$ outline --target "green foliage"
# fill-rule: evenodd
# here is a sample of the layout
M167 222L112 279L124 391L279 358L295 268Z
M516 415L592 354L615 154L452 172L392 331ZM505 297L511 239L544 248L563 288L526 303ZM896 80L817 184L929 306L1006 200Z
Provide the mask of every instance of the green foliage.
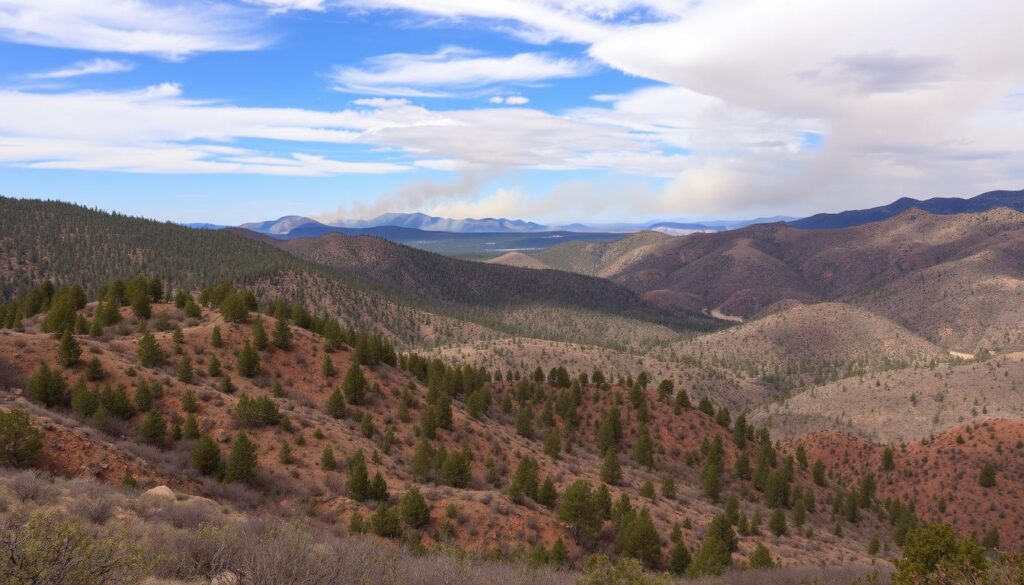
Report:
M349 497L356 501L361 502L371 498L371 487L366 464L365 456L361 449L350 457L348 464L348 470L349 474L347 482L348 493Z
M557 510L558 519L568 524L578 533L589 535L596 534L603 522L601 510L590 484L584 480L577 480L566 488L563 494Z
M235 482L254 483L258 466L258 457L256 448L245 432L240 432L234 437L225 467L225 482Z
M139 426L139 436L142 441L149 444L160 447L164 447L167 437L167 426L166 422L160 414L154 410L149 410L143 419Z
M539 467L537 461L531 457L527 456L520 461L512 478L509 488L509 495L513 502L521 503L523 495L537 501L539 486Z
M0 411L0 465L18 467L25 467L33 463L42 448L42 432L35 427L25 413L17 410L6 411Z
M198 439L200 436L200 432L197 419L194 413L189 413L186 418L182 430L182 436L186 439Z
M910 531L903 546L902 557L895 562L897 569L892 581L896 585L906 585L922 583L961 582L955 578L950 581L941 581L935 577L941 572L946 574L948 578L958 574L965 582L967 576L984 571L987 565L984 555L984 549L969 539L961 539L956 536L951 526L947 524L938 524L921 527Z
M640 465L650 468L654 466L654 459L653 457L654 449L652 440L646 424L641 423L638 432L637 439L634 445L633 452L633 459Z
M982 468L979 475L979 484L983 487L988 488L995 487L996 483L996 466L991 462L986 462Z
M155 338L150 332L146 331L141 338L138 345L138 357L142 366L153 368L162 366L166 361L166 357L163 351L156 342Z
M44 362L37 370L29 380L27 394L29 398L50 408L65 404L65 397L66 383L60 372L49 368Z
M257 318L253 320L252 333L252 339L253 347L258 351L263 351L267 349L269 343L267 334L263 324L262 317L257 316Z
M344 379L342 386L343 391L348 403L357 405L363 403L368 386L367 382L360 366L356 361L349 368Z
M882 460L882 470L889 471L894 469L894 452L891 446L886 446L883 451Z
M731 555L738 547L735 534L726 517L720 514L714 518L709 526L698 552L695 556L687 571L688 575L694 577L712 575L720 575L731 566Z
M178 360L177 369L176 367L178 380L184 383L188 384L192 383L194 375L191 360L188 355L184 355Z
M825 476L825 467L823 462L820 459L815 461L812 472L813 474L813 480L816 485L820 486L824 486L826 481Z
M633 514L624 522L620 526L615 543L617 552L621 555L639 560L645 567L652 570L658 568L661 561L660 540L649 513L645 507L639 513Z
M198 412L198 404L196 398L195 392L190 389L186 389L182 395L181 404L182 410L187 413L193 413Z
M255 427L278 424L281 420L281 415L275 402L267 396L262 396L252 399L243 394L237 403L234 414L236 419L242 426Z
M606 452L603 460L600 475L603 482L612 485L616 485L620 483L622 479L621 467L619 462L617 453L614 447L609 447Z
M769 520L769 528L775 536L781 536L787 534L787 523L785 514L782 508L775 508Z
M237 355L238 363L238 372L241 376L249 378L256 376L260 371L260 357L258 351L251 342L247 340Z
M84 529L74 522L65 519L55 512L44 512L33 516L25 524L5 526L0 534L0 546L3 559L0 563L0 577L5 585L127 585L141 582L146 566L141 548L125 535L106 531L97 534Z
M413 528L421 528L427 525L430 520L430 511L425 499L422 494L416 486L412 486L403 497L400 509L402 520L409 526Z
M191 452L191 459L193 467L203 475L213 475L219 472L222 463L220 450L212 438L207 435L203 435L198 439Z
M755 570L764 569L771 569L776 567L776 564L767 548L763 544L759 543L748 560L748 567Z
M65 368L70 368L77 364L81 357L82 351L70 328L64 330L59 343L57 355L57 361L59 365Z
M557 501L558 495L554 483L550 477L547 477L541 485L539 489L536 501L542 505L550 509L553 509Z
M397 538L402 535L401 522L399 516L398 510L394 507L381 504L377 509L372 516L370 520L370 529L372 533L378 536L386 538Z
M100 361L97 357L93 357L88 363L86 367L85 376L86 380L93 382L100 381L105 377L105 373L103 369Z
M577 585L670 585L673 581L668 575L651 575L644 572L643 566L638 560L629 558L620 558L613 564L606 555L594 555L589 560L582 577L577 581Z
M292 333L289 325L286 319L280 318L276 320L273 332L273 345L277 348L283 350L287 350L291 348Z
M617 448L622 439L623 431L618 409L613 407L607 411L597 434L597 447L600 452L606 453L611 448Z
M329 396L325 404L325 410L327 414L336 419L343 419L346 415L346 407L344 397L340 389L336 387Z

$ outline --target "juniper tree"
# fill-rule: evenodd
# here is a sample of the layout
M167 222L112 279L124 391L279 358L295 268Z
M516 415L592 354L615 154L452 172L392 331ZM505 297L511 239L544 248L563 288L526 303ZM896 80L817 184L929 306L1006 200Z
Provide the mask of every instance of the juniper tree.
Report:
M82 351L70 328L64 330L60 340L57 355L57 360L60 365L65 368L70 368L77 364L81 357Z

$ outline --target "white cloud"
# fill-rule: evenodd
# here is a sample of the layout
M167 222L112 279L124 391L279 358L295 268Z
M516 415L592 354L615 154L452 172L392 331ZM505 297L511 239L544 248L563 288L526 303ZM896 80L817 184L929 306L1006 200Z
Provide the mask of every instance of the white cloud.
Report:
M525 105L531 100L524 96L512 95L514 96L492 96L488 101L493 104L503 104L513 106Z
M478 93L493 87L508 84L532 84L551 79L582 76L589 72L591 66L581 61L540 54L522 53L506 57L489 56L458 47L446 47L433 54L414 54L398 53L383 55L369 59L363 67L348 66L335 68L330 77L335 84L335 89L343 92L380 95L441 97L465 93Z
M101 58L90 60L78 61L66 67L50 71L30 74L25 77L31 79L62 79L95 74L107 74L131 71L135 66L130 62Z
M286 13L290 11L308 11L321 12L326 9L325 0L243 0L244 3L265 7L272 14L279 14Z
M235 6L223 3L187 0L173 4L166 4L148 0L0 0L0 39L11 42L52 47L123 53L146 54L168 59L181 59L200 52L253 50L267 46L272 40L257 30L251 14Z

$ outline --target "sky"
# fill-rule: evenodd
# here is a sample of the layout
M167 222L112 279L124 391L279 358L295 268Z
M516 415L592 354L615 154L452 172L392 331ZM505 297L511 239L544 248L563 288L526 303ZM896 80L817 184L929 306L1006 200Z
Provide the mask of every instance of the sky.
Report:
M354 0L0 0L0 195L63 200L165 220L233 224L295 214L331 221L413 210L449 217L511 217L551 223L794 216L883 204L903 196L969 196L993 189L1024 188L1024 2L1006 0Z

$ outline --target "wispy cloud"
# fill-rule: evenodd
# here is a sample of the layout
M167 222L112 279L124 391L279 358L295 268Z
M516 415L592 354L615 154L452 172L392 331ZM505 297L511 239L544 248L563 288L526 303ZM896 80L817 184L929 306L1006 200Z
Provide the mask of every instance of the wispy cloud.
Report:
M271 14L279 14L286 13L290 11L308 11L321 12L326 9L326 0L243 0L244 3L259 6L266 7Z
M465 94L493 93L493 88L508 85L529 85L553 79L584 76L592 70L592 65L585 61L535 53L522 53L510 56L491 56L459 47L446 47L432 54L392 53L371 58L361 66L340 66L335 68L331 75L336 90L350 93L418 97L441 97Z
M49 71L29 74L24 77L31 79L62 79L97 74L107 74L131 71L135 65L129 62L100 58L90 60L78 61L66 67Z
M254 50L268 46L273 39L261 31L260 13L254 9L245 9L235 5L213 1L184 0L170 4L147 0L72 0L50 1L28 0L0 0L0 39L11 42L43 46L108 52L151 55L166 59L177 60L202 52Z

